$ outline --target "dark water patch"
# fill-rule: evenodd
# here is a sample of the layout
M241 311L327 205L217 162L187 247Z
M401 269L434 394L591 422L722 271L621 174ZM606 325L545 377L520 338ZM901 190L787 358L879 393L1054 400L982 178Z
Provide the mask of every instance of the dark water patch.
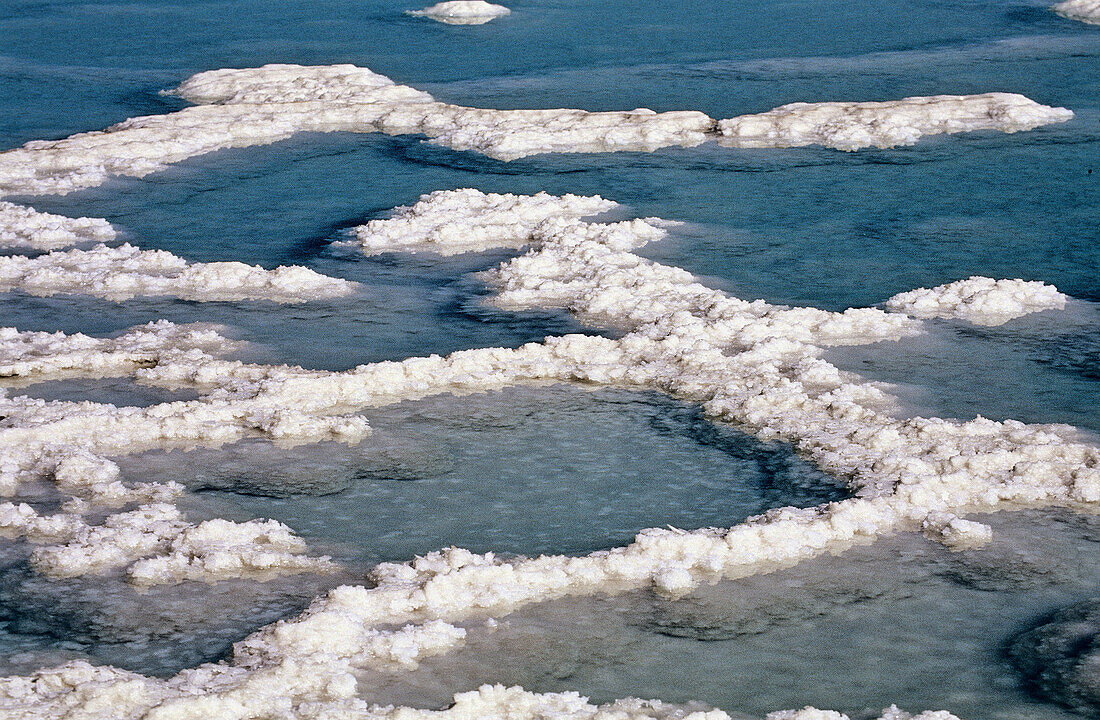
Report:
M517 388L463 396L442 395L364 412L375 432L360 445L320 444L296 449L247 444L217 451L153 453L118 459L126 478L175 481L202 490L203 512L234 518L274 517L316 542L340 543L361 562L400 560L454 544L478 552L581 554L630 543L641 529L669 524L683 528L728 527L772 507L835 500L847 494L841 483L807 466L782 447L734 437L734 430L708 435L699 416L690 407L654 393L557 385Z
M1033 628L1013 639L1006 651L1024 678L1028 688L1040 696L1063 705L1088 717L1094 717L1100 713L1100 598L1090 598L1058 611L1043 619Z
M1052 310L1016 319L997 328L976 327L961 321L926 320L922 335L868 346L831 349L824 357L841 368L869 379L893 384L889 391L901 399L903 414L971 419L978 415L997 420L1012 419L1030 423L1067 423L1094 433L1100 432L1100 419L1094 411L1100 399L1100 385L1095 377L1093 351L1097 314L1086 304L1072 301L1065 311Z
M0 571L0 624L0 649L8 649L15 654L65 651L101 663L149 675L168 677L188 667L225 658L234 643L273 621L299 614L313 598L350 577L305 575L260 582L248 580L227 580L212 584L191 582L139 591L115 575L53 580L38 575L22 565ZM4 662L20 661L10 657Z
M135 383L131 378L106 378L88 379L73 379L51 380L23 387L16 387L8 391L9 395L24 395L49 401L62 401L108 403L117 406L147 407L161 403L193 400L198 398L199 394L189 389L168 389ZM4 381L0 381L0 388L4 388Z

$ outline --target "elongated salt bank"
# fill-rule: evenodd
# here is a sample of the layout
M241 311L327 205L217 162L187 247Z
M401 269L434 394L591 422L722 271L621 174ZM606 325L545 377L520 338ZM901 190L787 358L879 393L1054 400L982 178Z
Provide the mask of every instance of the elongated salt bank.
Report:
M186 580L200 581L223 579L229 577L252 577L304 572L326 572L336 568L329 557L308 556L305 541L293 534L290 528L274 520L239 523L215 518L184 529L172 539L164 554L140 560L127 570L130 580L139 585L149 585L180 582Z
M356 283L323 275L301 266L285 266L270 270L237 262L190 263L166 251L140 249L128 244L113 248L101 245L89 250L58 251L32 258L18 256L0 257L0 291L21 290L33 295L77 294L97 297L118 302L138 296L169 296L196 301L268 300L281 303L295 303L346 296L354 292Z
M1044 106L1018 94L988 93L982 95L913 97L887 102L848 102L792 103L761 114L742 116L719 122L722 144L735 147L755 148L815 145L850 151L868 147L882 148L913 144L925 136L987 130L1011 133L1069 120L1074 116L1069 110Z
M1053 6L1053 10L1059 14L1067 18L1091 24L1100 24L1100 0L1066 0Z
M447 24L458 25L479 25L509 14L511 11L506 7L481 0L448 0L431 6L422 10L406 11L407 15L424 17Z
M598 214L616 207L617 203L598 197L584 197L573 195L557 197L542 193L532 196L486 193L468 189L439 191L423 197L415 205L396 208L389 218L371 221L355 229L355 240L344 245L355 245L368 255L386 252L434 252L444 256L497 248L519 247L526 243L536 226L551 218L579 218Z
M951 318L965 320L975 325L996 326L1031 313L1064 308L1068 297L1052 286L1041 282L1016 279L999 279L974 276L967 279L931 288L921 288L895 295L883 304L887 309L922 318Z
M303 132L346 132L426 135L432 143L508 161L542 153L650 152L665 147L692 147L712 139L738 147L786 147L816 143L841 149L908 144L928 134L985 129L1012 132L1071 119L1071 111L1039 105L1021 96L1002 93L968 96L939 96L882 103L797 103L765 113L717 121L698 111L655 112L644 108L627 111L597 112L565 108L500 110L451 105L364 68L347 65L319 66L269 65L258 68L216 70L197 74L181 84L174 93L201 106L163 115L136 117L98 132L81 133L61 140L33 142L0 154L0 195L62 193L101 184L113 176L141 177L183 160L224 148L270 144Z
M203 357L225 354L239 348L240 344L229 340L220 334L217 326L200 324L178 325L162 320L131 329L115 338L94 338L78 333L74 334L37 332L21 332L14 328L0 328L0 377L16 377L40 379L77 374L98 377L129 374L139 367L155 365L171 355L196 351Z
M116 232L106 220L92 218L71 218L37 211L28 207L0 201L0 248L41 250L45 251L68 247L86 242L104 243L115 238Z

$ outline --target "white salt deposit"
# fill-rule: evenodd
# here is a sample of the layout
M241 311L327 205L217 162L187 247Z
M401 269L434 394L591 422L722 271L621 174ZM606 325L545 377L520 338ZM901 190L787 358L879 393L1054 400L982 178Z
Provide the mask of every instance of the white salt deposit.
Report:
M214 580L229 577L263 576L291 572L324 572L335 568L329 557L312 557L305 555L306 543L283 524L273 520L237 523L215 518L185 529L173 538L166 554L138 561L129 568L128 575L137 584L146 585L170 583L186 580Z
M41 379L79 375L106 377L129 374L139 367L155 365L171 356L196 352L202 359L238 350L243 345L229 340L220 334L217 326L201 324L177 325L164 319L131 329L115 338L94 338L78 333L70 335L64 333L21 332L14 328L0 328L0 377L12 377Z
M460 25L478 25L486 23L496 18L510 14L510 10L506 7L481 0L448 0L417 11L406 11L407 15L425 17L447 24Z
M1052 286L1041 282L1016 279L999 279L974 276L969 278L929 289L923 288L901 293L890 298L883 304L887 309L921 318L945 318L962 319L977 325L996 326L1031 313L1065 307L1067 297Z
M269 578L279 574L330 571L336 567L328 557L307 556L305 542L284 525L273 520L239 523L216 519L194 525L186 521L178 509L169 502L183 491L181 486L146 484L104 498L92 495L92 501L78 503L77 510L101 509L113 500L149 502L134 510L112 514L101 524L90 525L76 511L43 516L26 504L0 503L0 536L43 544L31 554L31 564L38 572L58 578L102 573L126 566L129 581L142 586L190 581L214 581L237 577Z
M355 241L340 244L359 246L366 255L395 251L415 253L428 251L448 255L505 247L518 247L529 238L538 224L551 218L579 218L598 214L616 207L617 203L600 198L571 195L556 197L543 192L533 196L487 193L467 189L448 191L438 191L425 196L414 205L396 208L388 219L371 221L355 229Z
M433 143L509 161L538 153L648 151L671 146L692 147L713 138L739 147L781 147L819 143L844 149L915 142L920 136L932 133L990 129L1012 132L1070 119L1071 111L1039 105L1021 96L1001 93L909 99L890 103L828 103L788 105L767 113L717 122L699 111L657 112L643 108L625 112L591 112L575 109L478 109L439 102L428 95L365 69L349 65L322 66L268 65L260 68L216 70L197 74L180 85L174 93L201 105L164 115L133 118L99 132L82 133L58 141L36 141L0 154L0 195L62 193L101 184L113 176L141 177L183 160L220 149L273 143L301 132L374 132L427 135Z
M28 207L0 201L0 248L28 249L45 251L68 247L85 242L107 242L115 238L116 232L106 220L91 218L71 218L37 211Z
M1072 428L984 420L897 419L883 390L840 372L819 357L823 346L884 341L920 330L918 321L872 308L838 313L741 301L697 283L688 273L641 258L630 252L667 232L657 221L584 223L577 216L608 205L598 198L561 200L569 217L547 216L548 196L481 196L468 190L433 194L370 227L384 247L412 245L418 222L436 250L530 246L530 250L487 275L503 307L559 307L626 333L619 339L572 335L511 349L492 348L368 365L339 373L254 365L194 354L158 358L155 365L134 371L144 382L191 385L206 393L201 400L142 409L4 398L0 464L11 488L53 472L71 454L120 454L181 439L214 444L262 431L272 437L314 438L320 433L366 433L366 426L345 412L437 392L495 388L518 382L571 380L656 389L701 405L708 414L767 439L784 439L827 470L849 479L855 497L815 508L774 510L729 529L649 529L628 546L579 557L500 558L453 548L374 568L371 587L343 586L318 599L302 616L267 627L236 645L232 663L203 666L163 681L74 665L0 682L0 702L29 708L35 718L68 711L158 718L242 718L274 713L287 718L410 716L424 711L378 709L355 697L354 669L410 667L463 641L454 621L501 615L527 604L559 597L649 587L675 597L705 582L760 573L889 532L923 531L955 549L987 541L990 528L964 515L1039 505L1094 506L1100 502L1100 449L1081 441ZM189 528L166 507L151 505L36 552L35 563L47 572L85 571L131 562L137 552L160 556L130 564L133 582L166 582L294 567L303 545L258 520L241 529L214 523ZM510 717L665 717L668 706L629 700L596 709L575 695L536 695L516 689L490 687L460 695L448 713L490 715L506 706ZM477 240L446 230L446 209L469 205L493 209L473 217L456 210ZM47 526L50 522L12 506L7 525ZM774 716L780 718L839 718L812 708ZM265 543L286 554L285 559L262 558ZM86 458L91 476L111 474ZM890 708L883 717L895 720L908 716ZM949 714L925 713L925 720L948 718ZM87 676L78 689L69 678Z
M765 720L850 720L847 715L833 711L821 710L810 706L797 710L792 710L772 712L767 715ZM895 706L891 706L883 711L878 720L959 720L956 716L945 711L926 711L916 715L903 711Z
M139 558L164 550L171 538L178 536L187 525L175 505L160 503L140 507L136 510L111 515L103 525L89 526L78 518L74 518L71 536L65 543L37 548L31 555L32 565L41 572L58 577L75 576L101 572L131 563Z
M752 148L815 145L850 151L868 147L881 148L913 144L923 137L936 134L991 130L1012 133L1072 119L1073 113L1065 109L1041 105L1021 95L1005 93L987 93L982 95L913 97L887 102L848 102L792 103L761 114L743 116L719 122L723 145Z
M211 718L279 717L283 720L467 720L471 718L509 718L513 720L734 720L725 712L650 700L628 698L597 706L575 692L535 694L518 687L483 685L476 690L455 694L452 707L438 711L374 705L354 696L355 679L347 666L333 667L333 674L321 677L316 666L280 667L259 675L221 666L204 665L165 681L107 667L96 667L84 661L74 661L56 668L40 670L29 676L0 679L0 708L28 712L27 717L56 718L73 717L76 712L84 720L115 720L119 718L147 718L151 720L177 720ZM848 720L848 715L807 707L797 710L769 713L766 720ZM884 710L878 720L959 720L945 711L928 711L914 716L893 706ZM393 644L414 639L408 630L399 630L384 637ZM224 694L215 699L202 691L215 687ZM291 698L308 697L306 702L292 703ZM415 643L423 643L424 637L415 637Z
M993 538L993 532L991 527L985 524L973 521L965 520L949 513L930 513L922 524L922 530L926 536L941 543L952 550L961 550L984 546L990 543Z
M1053 10L1059 14L1071 19L1091 24L1100 24L1100 0L1067 0L1053 6Z
M57 251L31 258L22 256L0 257L0 292L18 290L34 295L81 294L119 302L137 296L169 296L196 301L266 300L284 303L296 303L351 295L356 287L356 283L323 275L301 266L284 266L271 270L238 262L190 263L166 251L140 249L128 244L113 248L103 245L87 250Z

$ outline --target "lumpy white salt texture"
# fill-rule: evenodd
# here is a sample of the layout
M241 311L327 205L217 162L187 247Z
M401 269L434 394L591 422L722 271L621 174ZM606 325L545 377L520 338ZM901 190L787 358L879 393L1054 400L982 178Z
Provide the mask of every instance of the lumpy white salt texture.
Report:
M1063 108L1053 108L1039 104L1021 95L1006 93L987 93L982 95L913 97L887 102L848 102L792 103L761 114L743 116L719 122L722 144L750 148L820 145L831 148L852 151L867 147L881 148L913 144L923 137L936 134L991 130L1012 133L1072 119L1073 113Z
M1053 10L1059 14L1071 19L1091 24L1100 24L1100 0L1067 0L1053 6Z
M203 358L228 353L243 346L224 337L217 326L201 324L176 325L164 319L131 329L116 338L94 338L78 333L19 332L16 328L0 328L0 376L41 379L77 375L104 377L125 375L142 366L153 366L172 355L192 352Z
M425 17L447 24L464 25L484 24L496 18L510 14L510 10L506 7L481 0L448 0L418 11L406 11L407 15Z
M984 129L1012 132L1070 119L1071 111L1043 106L1017 95L938 96L885 103L826 103L789 105L769 112L719 122L698 111L656 112L646 109L618 112L592 112L576 109L480 109L438 102L431 96L362 68L349 65L319 66L269 65L258 68L217 70L197 74L180 85L174 93L200 105L165 115L137 117L97 132L83 133L55 141L36 141L0 154L0 195L62 193L98 185L115 175L141 177L191 157L221 149L273 143L301 132L374 132L427 135L433 143L459 150L468 150L506 161L540 153L646 151L673 146L691 147L712 139L743 147L783 147L816 143L842 148L911 143L924 134Z
M31 258L20 256L0 257L0 291L21 290L33 295L79 294L121 301L137 296L169 296L196 301L268 300L283 303L295 303L346 296L354 292L356 283L326 276L301 266L284 266L271 270L238 262L190 263L164 250L143 250L128 244L113 248L101 244L90 250L57 251Z
M283 524L273 520L237 523L215 518L187 528L172 539L166 554L138 561L129 568L128 575L135 583L145 585L170 583L185 580L203 580L230 577L262 576L290 572L321 572L335 568L329 557L311 557L306 555L306 543Z
M116 232L106 220L91 218L71 218L37 211L28 207L0 201L0 248L28 249L45 251L68 247L85 242L104 243L115 238Z
M74 661L57 668L40 670L28 677L0 678L0 707L27 713L25 717L44 718L71 717L74 711L85 720L112 720L141 717L150 720L197 720L211 718L279 717L285 720L459 720L506 717L515 720L733 720L726 712L627 697L597 707L576 692L532 693L521 688L487 685L455 695L452 707L440 711L374 705L355 697L355 679L347 665L333 667L332 675L318 676L316 666L274 668L260 677L223 666L204 665L165 681L108 667L96 667L84 661ZM807 706L803 709L770 713L765 720L848 720L848 716ZM884 710L879 720L960 720L945 711L928 711L914 716L893 706ZM411 634L404 630L391 633L378 645L400 645ZM202 694L203 689L215 687L222 693L218 698ZM309 698L296 704L291 698Z
M501 558L451 548L405 563L383 563L371 573L372 587L345 586L332 591L298 618L273 624L236 645L232 663L199 667L165 682L106 673L75 690L52 674L0 681L0 697L10 697L41 717L62 707L159 718L244 717L277 712L282 717L350 717L380 711L353 697L355 667L413 667L418 659L453 648L463 635L451 622L474 616L496 615L549 598L649 587L674 597L705 582L760 573L890 532L922 530L953 546L982 539L987 531L961 515L1039 505L1095 506L1100 500L1100 452L1067 427L926 418L895 419L889 398L880 388L844 374L820 358L821 347L881 341L919 331L920 321L870 308L836 313L742 301L696 283L689 273L643 259L631 251L666 233L656 221L585 223L571 217L525 222L524 199L513 197L514 223L493 220L502 243L531 249L486 276L504 307L560 307L626 333L617 339L571 335L511 350L494 348L370 365L339 373L254 365L203 357L169 358L134 373L147 382L194 385L208 393L202 400L139 410L8 398L0 435L9 482L18 485L77 452L126 452L174 437L233 438L249 427L277 436L303 437L348 419L333 414L435 392L492 388L516 382L568 380L656 389L701 405L710 417L735 423L762 438L784 439L825 469L850 479L854 498L813 508L773 510L729 529L646 529L629 545L580 557ZM546 716L544 703L561 699L502 689L517 717ZM453 196L422 197L421 215ZM163 556L172 541L156 533L151 542ZM171 560L152 564L179 568L186 578L190 564ZM803 709L804 717L829 717L820 710ZM569 700L587 718L582 698ZM92 433L85 418L98 419ZM886 717L905 717L891 708ZM380 629L410 623L398 631Z
M887 300L884 305L887 309L922 318L947 318L962 319L977 325L996 326L1031 313L1065 307L1067 297L1053 286L1041 282L1016 279L999 279L974 276L967 279L931 288L922 288L898 294Z
M516 247L525 242L538 224L550 218L578 218L597 214L614 208L618 204L598 197L583 197L574 195L552 196L544 192L533 196L487 193L466 189L450 191L438 191L422 197L415 205L396 208L387 219L371 221L355 229L355 241L347 244L356 245L367 255L390 251L411 252L431 252L448 255L505 247Z

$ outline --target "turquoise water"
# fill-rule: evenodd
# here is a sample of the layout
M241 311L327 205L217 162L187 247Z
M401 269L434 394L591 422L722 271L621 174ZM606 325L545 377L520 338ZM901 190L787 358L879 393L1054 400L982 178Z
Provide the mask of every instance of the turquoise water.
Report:
M157 93L202 70L277 62L359 64L452 102L478 106L693 109L723 118L795 101L889 99L921 94L1009 91L1076 111L1070 123L1016 135L985 133L927 139L914 147L849 154L820 149L731 150L708 145L643 154L544 156L506 163L423 144L418 137L306 135L271 146L213 153L141 180L119 180L74 195L27 199L43 211L108 218L131 242L199 261L236 260L265 265L301 264L364 284L352 298L294 306L140 299L118 304L82 298L35 298L12 292L0 298L2 325L103 335L155 319L225 323L232 337L253 342L244 359L337 370L373 361L488 346L510 346L584 328L563 313L501 314L478 303L485 290L469 275L509 257L502 251L448 259L394 256L356 258L327 249L349 228L436 189L599 194L627 205L626 213L686 221L669 238L642 251L739 296L837 310L880 303L895 293L975 275L1043 280L1074 297L1069 307L986 329L936 320L922 337L829 353L840 367L896 384L906 413L1064 422L1100 433L1100 230L1100 30L1057 17L1040 2L686 2L511 2L512 15L482 26L450 27L401 15L409 2L7 2L0 16L0 148L101 128L135 115L171 112L184 104ZM367 447L287 451L251 445L190 455L156 453L122 460L127 477L184 481L192 516L274 517L357 568L450 545L518 553L578 553L625 543L642 527L728 525L769 506L817 503L837 492L835 484L789 454L703 422L693 408L648 395L544 388L412 403L367 414L379 432ZM604 649L545 676L519 652L515 681L537 690L577 689L603 701L629 694L705 702L752 713L813 703L854 712L895 702L914 710L941 707L980 718L1061 717L1063 711L1025 692L1001 653L1007 639L1046 613L1096 592L1095 567L1056 579L1029 606L1006 585L962 586L941 569L955 561L924 550L892 580L883 559L866 583L902 590L868 594L842 588L844 600L797 600L784 575L761 581L747 617L778 617L762 630L702 641L640 619L671 610L634 599L569 607L581 626L619 617L600 632ZM139 603L118 580L55 582L29 578L21 549L4 547L0 668L14 673L79 655L161 675L222 655L233 640L304 605L335 578L199 587L147 599L148 613L117 610ZM167 397L159 391L114 380L42 384L24 391L35 396L144 405ZM414 686L400 700L430 704L488 678L463 670L460 656L452 685ZM257 610L206 625L193 619L247 591ZM556 625L552 606L513 621L521 629ZM1023 544L1046 538L1042 517L1013 527ZM45 598L65 598L51 614L29 623ZM1074 535L1085 548L1097 538L1093 524Z

